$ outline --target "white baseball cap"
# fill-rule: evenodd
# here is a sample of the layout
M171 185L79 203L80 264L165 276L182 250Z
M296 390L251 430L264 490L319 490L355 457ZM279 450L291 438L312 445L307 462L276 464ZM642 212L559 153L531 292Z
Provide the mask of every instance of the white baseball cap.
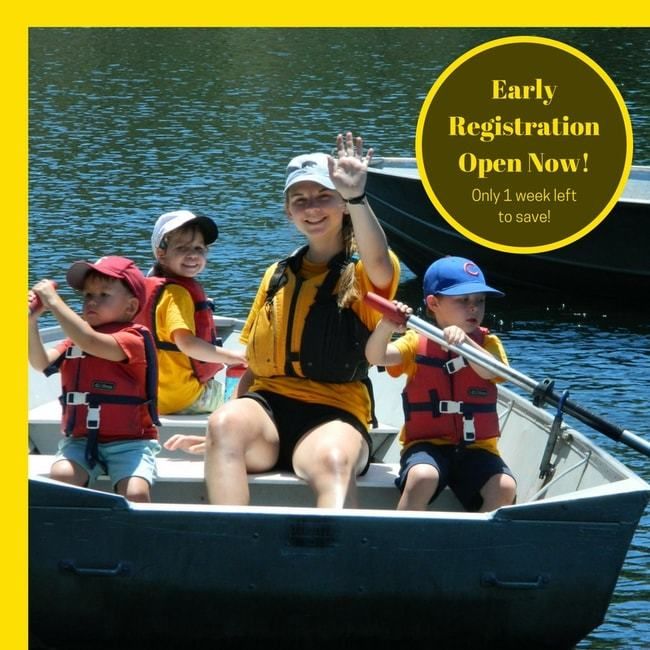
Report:
M313 181L331 190L336 189L329 175L328 156L323 153L313 153L311 154L306 154L295 157L289 162L286 172L287 174L284 190L285 194L291 186L299 182L308 181Z

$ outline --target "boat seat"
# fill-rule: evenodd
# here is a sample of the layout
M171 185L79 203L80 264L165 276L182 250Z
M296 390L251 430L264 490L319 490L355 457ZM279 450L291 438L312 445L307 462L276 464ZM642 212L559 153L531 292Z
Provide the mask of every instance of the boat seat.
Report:
M156 462L157 466L158 482L177 483L186 482L195 483L204 481L204 463L202 459L189 460L165 457L157 457ZM357 479L358 484L366 487L379 488L389 487L394 489L394 480L397 475L398 464L371 463L366 474ZM248 475L248 484L271 485L304 485L304 481L291 472L272 471L270 472ZM55 455L43 454L30 454L29 459L29 470L30 476L48 476ZM110 478L106 475L102 475L97 479L101 483L108 482Z
M166 457L158 457L156 461L158 476L152 492L152 500L163 502L206 502L204 491L204 463L202 459L182 459ZM248 481L253 503L275 506L280 494L295 502L296 494L300 494L300 505L309 505L305 502L305 494L311 499L308 487L304 481L291 472L274 471L248 475ZM394 483L398 468L396 464L371 463L366 474L357 479L358 489L389 490L397 495ZM55 455L43 454L30 454L29 459L29 476L48 476ZM104 491L112 491L109 477L101 474L94 487ZM266 501L273 495L273 503Z
M152 490L152 501L159 503L207 503L204 479L204 464L202 459L189 460L165 457L157 457L158 477ZM314 505L313 495L307 483L291 472L267 472L247 476L252 505L295 506L309 507ZM371 463L366 474L357 478L360 508L395 509L400 494L393 484L398 472L398 463ZM29 454L29 476L48 476L54 455ZM462 511L462 507L448 488L435 501L435 510ZM108 476L102 474L94 487L104 491L112 491L111 483Z
M56 399L44 403L30 410L28 415L29 429L31 442L35 450L43 454L55 453L61 435L60 431L61 409L60 402ZM162 443L174 434L195 435L201 435L205 432L207 420L207 414L197 415L160 415L159 439ZM398 428L388 424L381 423L370 431L373 442L374 458L381 459L399 432ZM160 457L177 457L179 452L169 452L163 448Z

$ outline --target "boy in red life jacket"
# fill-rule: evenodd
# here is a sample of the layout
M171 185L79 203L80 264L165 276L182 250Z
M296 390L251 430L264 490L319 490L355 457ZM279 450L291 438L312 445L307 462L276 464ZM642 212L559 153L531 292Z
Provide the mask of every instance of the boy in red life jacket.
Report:
M495 383L501 379L484 368L451 353L439 344L414 331L408 331L394 342L390 342L392 333L403 329L384 317L367 342L366 354L370 363L386 367L391 376L408 375L403 396L405 423L401 433L402 447L399 478L395 481L401 492L398 510L423 510L448 484L466 510L486 512L515 502L516 480L498 452L499 425L496 409L497 393ZM464 343L490 353L503 363L508 362L499 339L480 326L484 316L486 294L504 295L486 284L482 272L473 261L458 257L445 257L430 265L424 277L424 301L429 313L443 331L447 342L456 345ZM405 314L410 312L410 307L397 303Z
M157 347L159 371L158 407L161 414L182 413L210 413L223 403L223 386L213 377L225 364L234 365L247 364L244 355L219 347L213 320L212 302L208 300L202 287L195 278L206 268L208 248L218 237L218 228L212 219L182 209L162 214L156 222L151 239L153 253L156 261L146 280L146 302L137 319L151 330Z
M48 280L41 280L30 290L29 341L29 362L37 370L50 374L60 370L62 390L62 429L66 436L61 442L50 472L50 478L84 487L104 471L110 475L116 492L133 501L150 502L150 487L155 479L155 456L160 450L156 425L157 363L151 334L145 327L132 323L144 300L144 277L132 260L111 255L92 263L84 261L75 262L66 274L70 286L83 292L83 316L73 312L56 291L55 284ZM38 319L47 309L51 312L68 338L49 350L44 347L38 329Z

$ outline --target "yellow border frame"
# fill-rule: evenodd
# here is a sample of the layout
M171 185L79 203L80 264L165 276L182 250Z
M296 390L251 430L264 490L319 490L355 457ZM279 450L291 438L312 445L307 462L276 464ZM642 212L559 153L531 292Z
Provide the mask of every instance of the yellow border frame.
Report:
M3 557L10 559L5 591L10 602L0 609L1 638L9 648L16 650L27 647L27 468L25 453L27 400L26 337L24 314L27 285L27 189L28 167L27 129L27 29L39 26L138 26L341 27L352 26L375 27L650 27L650 5L609 4L596 8L592 2L557 0L548 0L541 5L510 0L489 6L477 0L467 0L460 9L455 3L425 5L419 0L408 3L360 0L354 3L338 0L322 5L287 2L277 5L256 2L235 6L218 3L166 7L147 0L138 4L117 0L108 5L66 0L56 3L33 0L5 12L1 33L0 46L5 67L5 102L4 172L7 183L5 232L10 236L4 260L12 277L17 273L23 279L11 284L5 298L5 318L1 333L8 346L8 363L0 381L5 402L5 471L3 484L5 492L5 532L2 543Z

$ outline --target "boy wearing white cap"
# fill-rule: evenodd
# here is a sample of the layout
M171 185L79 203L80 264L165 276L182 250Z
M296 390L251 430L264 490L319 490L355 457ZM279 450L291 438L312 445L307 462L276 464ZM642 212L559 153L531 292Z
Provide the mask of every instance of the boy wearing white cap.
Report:
M422 511L448 484L467 511L489 511L514 502L516 484L511 472L500 456L497 446L499 428L496 406L497 395L495 383L501 379L484 368L450 353L438 343L410 330L394 342L389 342L393 333L402 329L387 318L383 318L367 342L366 354L370 363L386 367L389 374L395 377L406 373L407 381L403 394L405 421L401 434L402 449L399 476L396 483L402 493L397 509ZM424 280L424 299L428 312L443 331L446 341L451 344L468 344L490 353L503 363L508 362L499 338L480 326L485 312L485 294L503 296L501 292L487 285L479 267L471 260L452 256L439 259L428 268ZM410 313L410 307L397 303L403 313Z
M223 386L213 376L226 364L240 365L246 362L242 354L219 347L213 319L212 305L196 278L206 267L208 248L218 237L218 227L210 217L197 215L187 210L178 210L163 214L156 221L151 238L152 250L156 261L152 271L146 279L146 301L138 319L152 331L158 352L159 376L158 408L161 414L180 413L210 413L223 402Z
M51 478L83 487L104 471L111 476L115 491L133 501L146 502L150 501L150 487L155 477L155 456L160 450L156 425L157 362L150 331L132 322L144 301L144 276L130 259L109 255L93 263L82 261L74 263L67 272L67 280L71 287L83 292L83 318L71 310L56 291L55 284L49 280L40 280L29 293L29 362L36 370L51 374L58 371L61 375L63 413L62 430L65 434L50 472ZM51 312L68 338L51 348L44 348L38 329L38 319L47 309Z

